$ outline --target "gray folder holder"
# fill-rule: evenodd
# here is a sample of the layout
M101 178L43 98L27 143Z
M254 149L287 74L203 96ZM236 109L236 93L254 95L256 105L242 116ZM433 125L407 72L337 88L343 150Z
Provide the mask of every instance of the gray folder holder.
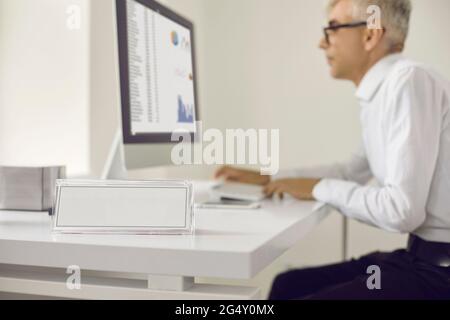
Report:
M62 165L58 167L0 167L0 210L7 210L36 211L48 211L52 209L55 193L54 194L56 180L65 177L65 169Z
M57 233L121 234L193 234L195 230L193 188L192 184L186 181L169 181L157 180L147 181L63 180L57 180L56 187L56 198L53 219L53 231Z

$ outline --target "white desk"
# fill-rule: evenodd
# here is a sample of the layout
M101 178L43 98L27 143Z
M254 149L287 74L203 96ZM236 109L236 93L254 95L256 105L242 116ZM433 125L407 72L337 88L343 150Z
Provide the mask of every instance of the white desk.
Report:
M281 202L269 200L264 202L262 209L252 211L196 210L196 234L192 236L126 236L104 235L56 235L51 233L50 219L46 213L0 212L0 292L5 292L67 298L94 299L258 299L260 291L256 288L193 284L194 277L210 277L230 279L251 279L300 240L317 225L327 214L326 209L313 202L302 202L289 198ZM75 264L81 268L81 290L68 290L66 268ZM206 198L210 183L198 182L195 186L197 201Z

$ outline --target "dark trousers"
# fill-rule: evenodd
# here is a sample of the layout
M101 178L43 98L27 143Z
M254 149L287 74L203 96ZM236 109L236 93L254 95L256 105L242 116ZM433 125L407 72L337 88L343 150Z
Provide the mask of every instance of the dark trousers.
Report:
M382 253L378 252L347 262L323 267L295 270L278 275L273 284L269 299L274 300L389 300L409 300L450 299L450 268L435 267L415 257L405 250L400 250L390 253ZM377 266L379 271L380 289L373 288L368 282L373 285L373 269L367 269L371 266Z

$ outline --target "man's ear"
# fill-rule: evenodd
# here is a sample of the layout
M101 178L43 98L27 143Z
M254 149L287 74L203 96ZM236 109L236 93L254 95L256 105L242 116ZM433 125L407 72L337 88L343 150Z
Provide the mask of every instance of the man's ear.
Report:
M366 51L371 51L380 44L384 35L385 31L384 29L370 29L368 28L364 30L363 42L364 40L364 47Z

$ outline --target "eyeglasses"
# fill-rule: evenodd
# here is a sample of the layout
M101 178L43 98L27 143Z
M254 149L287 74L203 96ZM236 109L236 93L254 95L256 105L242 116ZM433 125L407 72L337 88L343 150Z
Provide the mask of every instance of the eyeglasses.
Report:
M330 44L330 31L335 31L344 28L355 28L365 26L369 23L365 22L353 22L355 23L341 24L331 25L327 27L323 28L324 33L325 37L325 40L328 45Z

